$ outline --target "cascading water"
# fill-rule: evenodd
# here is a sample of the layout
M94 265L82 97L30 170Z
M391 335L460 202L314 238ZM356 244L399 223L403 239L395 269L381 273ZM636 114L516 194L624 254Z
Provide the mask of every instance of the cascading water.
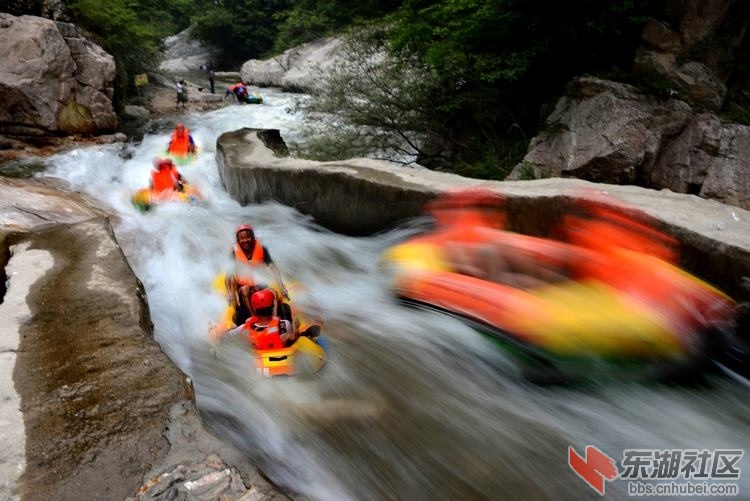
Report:
M567 467L569 444L581 453L591 443L620 461L623 449L750 449L748 391L737 383L724 379L705 389L609 383L578 388L540 388L521 381L511 362L491 343L453 319L403 308L389 296L377 266L380 252L412 230L405 228L367 238L353 238L329 233L292 209L274 203L241 207L221 188L214 156L216 136L242 127L279 128L285 140L296 139L303 118L288 111L294 96L268 91L263 106L235 106L183 117L201 150L198 160L180 171L206 197L205 207L165 204L144 215L131 206L130 194L148 184L152 160L166 147L168 131L145 137L126 160L119 155L121 147L107 146L75 151L49 158L47 174L60 177L112 206L120 218L113 224L126 256L146 288L157 340L176 364L193 378L199 407L212 427L254 457L271 479L289 490L316 499L575 499L595 493ZM210 288L215 275L229 266L234 226L249 221L287 278L304 284L325 319L330 351L329 365L313 379L280 381L260 378L251 370L247 352L231 344L212 347L207 336L207 324L220 316L224 299ZM608 497L626 497L626 483L615 481L607 486ZM750 481L741 477L740 495L750 496ZM748 468L746 457L737 466Z

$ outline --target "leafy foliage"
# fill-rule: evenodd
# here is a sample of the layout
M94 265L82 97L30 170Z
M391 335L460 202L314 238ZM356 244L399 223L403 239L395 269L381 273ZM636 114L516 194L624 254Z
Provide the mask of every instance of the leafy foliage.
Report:
M362 153L377 151L389 157L413 157L425 153L420 149L426 137L439 138L446 130L434 111L433 103L434 95L440 92L438 79L419 59L402 53L397 58L387 50L388 32L384 27L372 26L361 30L346 39L343 49L344 57L334 70L318 80L321 84L316 99L310 102L308 111L330 114L340 118L344 123L356 126L355 128L337 127L336 138L320 137L308 147L320 151L332 151L334 144L338 144L343 155L350 154L357 149Z
M435 1L407 0L400 11L392 42L396 50L416 51L454 90L450 97L456 112L445 120L471 126L472 122L497 130L503 136L513 129L533 132L537 128L539 107L557 95L564 84L574 75L614 65L631 65L644 18L650 11L646 0L620 0L609 2L582 0L559 2L551 0L441 0Z
M371 0L356 1L340 0L327 0L321 1L304 0L292 2L287 10L277 13L275 17L278 33L273 51L280 52L295 46L324 36L343 31L354 24L369 20L381 18L397 9L401 4L400 0L385 0L381 1Z
M194 26L192 35L210 45L223 49L225 60L236 63L265 55L272 47L277 33L274 14L287 8L288 0L221 0L211 1L203 0L196 2L195 15L191 18Z
M115 83L115 91L116 104L119 104L132 84L133 75L151 70L159 59L158 54L162 47L162 40L187 22L186 11L191 0L171 0L164 2L157 0L74 0L68 4L68 9L74 22L86 30L90 36L115 58L117 65L117 79Z
M13 15L32 15L41 16L43 13L43 0L7 0L4 5L0 10L0 11L9 13Z

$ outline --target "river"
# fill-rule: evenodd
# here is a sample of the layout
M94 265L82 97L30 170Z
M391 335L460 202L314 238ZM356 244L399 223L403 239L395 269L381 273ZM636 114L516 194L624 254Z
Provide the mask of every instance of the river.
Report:
M333 234L291 208L272 203L242 207L222 189L214 159L217 135L241 127L278 128L286 141L300 140L302 116L290 111L295 96L267 90L264 105L231 107L182 117L201 149L198 160L180 170L205 195L205 206L165 205L141 214L130 203L130 194L148 183L152 160L167 145L169 129L150 134L123 155L121 146L111 145L73 151L45 159L46 175L60 177L111 206L118 216L113 225L124 252L146 289L156 337L169 357L193 379L199 408L210 427L251 455L273 481L293 493L320 500L417 499L595 499L600 497L567 466L570 444L581 454L590 443L620 462L624 449L750 449L750 391L739 383L719 378L704 387L691 388L612 382L575 388L534 386L520 379L512 362L490 342L453 319L403 308L392 300L378 271L378 255L391 244L414 230L407 227L362 239ZM209 287L216 274L229 265L234 226L249 221L286 276L303 284L325 318L331 354L327 367L312 380L263 380L250 371L246 354L229 346L213 350L206 333L208 323L221 315L222 298ZM750 499L750 461L744 456L737 465L746 472L739 480L741 499ZM619 480L607 483L607 499L627 498L627 481Z

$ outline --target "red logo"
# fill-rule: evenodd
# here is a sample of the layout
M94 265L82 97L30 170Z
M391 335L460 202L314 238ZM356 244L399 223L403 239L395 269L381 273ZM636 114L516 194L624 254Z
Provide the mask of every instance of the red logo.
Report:
M585 450L586 454L585 459L578 455L571 445L569 448L569 465L575 472L595 490L602 496L605 492L605 480L612 480L616 478L618 473L615 461L595 447L588 445Z

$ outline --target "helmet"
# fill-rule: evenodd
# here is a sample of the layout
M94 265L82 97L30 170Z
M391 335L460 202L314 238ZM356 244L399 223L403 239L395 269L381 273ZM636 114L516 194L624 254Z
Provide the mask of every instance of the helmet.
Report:
M180 122L177 122L175 125L175 129L185 128L185 127L184 123Z
M251 306L254 311L265 309L269 309L273 307L275 299L275 295L273 291L269 289L264 289L254 293L251 297Z
M237 226L235 230L235 235L237 235L242 231L248 231L254 234L254 230L252 226L248 224L243 224L238 226Z
M173 164L172 160L169 158L154 157L153 164L156 169L160 169L164 167L171 167Z

